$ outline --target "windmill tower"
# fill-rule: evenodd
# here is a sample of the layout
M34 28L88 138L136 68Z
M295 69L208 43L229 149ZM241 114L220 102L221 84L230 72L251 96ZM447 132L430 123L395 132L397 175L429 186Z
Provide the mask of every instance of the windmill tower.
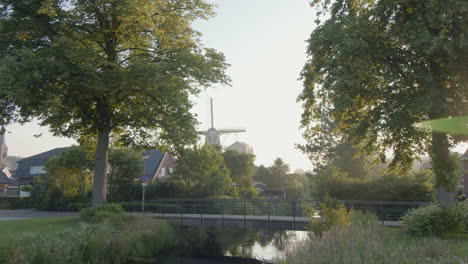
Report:
M198 131L197 133L205 136L205 144L212 145L221 145L220 135L224 134L235 133L246 132L246 130L244 129L219 129L219 130L214 127L214 123L213 104L213 100L214 99L210 98L211 114L211 128L210 128L206 131Z

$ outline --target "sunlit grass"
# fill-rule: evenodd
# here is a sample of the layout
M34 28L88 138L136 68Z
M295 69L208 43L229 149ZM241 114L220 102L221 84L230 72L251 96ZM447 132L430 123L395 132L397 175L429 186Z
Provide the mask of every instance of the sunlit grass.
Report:
M468 239L446 239L434 237L417 237L406 234L399 228L382 227L377 224L364 225L352 224L350 228L346 229L340 229L327 232L322 238L312 236L311 238L304 241L288 252L285 262L289 264L324 263L330 264L367 263L371 264L376 263L468 263Z

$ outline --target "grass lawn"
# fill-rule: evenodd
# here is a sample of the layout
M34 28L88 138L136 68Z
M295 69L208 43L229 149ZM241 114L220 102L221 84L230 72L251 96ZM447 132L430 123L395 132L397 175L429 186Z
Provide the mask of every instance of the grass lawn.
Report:
M16 239L28 234L48 234L57 232L74 226L78 224L80 220L76 217L66 217L64 218L36 218L30 219L12 220L0 221L0 249L5 249L11 246L12 242Z

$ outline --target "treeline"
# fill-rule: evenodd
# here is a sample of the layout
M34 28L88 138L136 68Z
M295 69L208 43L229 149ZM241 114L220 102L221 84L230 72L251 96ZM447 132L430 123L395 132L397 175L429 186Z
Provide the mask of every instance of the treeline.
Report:
M253 184L253 177L255 173L254 156L228 150L223 152L219 149L208 146L188 148L178 157L173 175L167 179L151 182L146 189L146 199L175 198L256 198L259 194ZM35 207L42 210L76 210L89 206L91 202L93 166L92 154L85 148L79 147L72 147L71 149L49 160L46 165L46 175L36 176L31 191L31 200L35 202ZM144 165L140 152L123 149L112 149L109 154L108 189L107 197L109 202L123 202L141 199L142 186L137 180L143 175Z

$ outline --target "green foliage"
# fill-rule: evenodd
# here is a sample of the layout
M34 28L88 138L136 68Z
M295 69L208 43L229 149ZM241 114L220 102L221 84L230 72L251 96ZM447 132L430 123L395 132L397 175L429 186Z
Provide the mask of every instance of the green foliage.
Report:
M228 67L222 54L213 49L203 47L199 38L200 33L192 28L192 23L198 19L206 19L213 14L213 6L202 0L183 0L179 1L163 0L129 0L69 1L0 0L0 34L2 38L0 45L0 93L2 102L0 106L0 125L17 121L25 122L37 117L43 125L48 125L54 134L76 138L92 138L96 143L95 153L94 204L98 205L106 200L106 180L107 158L111 133L116 143L124 146L153 148L158 147L179 149L196 142L196 119L190 111L192 105L189 96L198 94L202 88L215 83L229 84L229 80L224 71Z
M461 236L468 237L468 204L464 203L459 203L453 207L442 207L439 205L432 205L423 207L409 211L402 219L402 227L404 231L414 235L425 236L433 235L447 237L457 237Z
M37 209L44 210L71 210L70 204L85 203L89 201L92 184L92 174L91 170L92 164L87 152L83 148L77 147L73 147L57 156L52 158L47 161L46 165L47 175L34 176L34 183L31 189L31 198L34 202Z
M123 208L121 204L110 203L106 203L105 205L99 207L91 208L85 208L80 211L80 219L86 222L95 223L107 222L118 223L124 220L131 218L130 216L125 214Z
M174 172L174 182L181 187L181 191L187 196L186 198L218 197L225 194L230 195L237 195L230 184L232 182L229 169L225 165L223 157L220 152L208 145L204 145L203 147L195 147L192 149L185 150L184 152L176 162L176 168Z
M432 182L433 174L429 171L423 171L416 173L409 173L405 175L400 175L388 173L375 178L361 179L350 178L347 174L335 167L331 167L313 175L309 175L313 196L321 198L327 194L339 200L366 200L389 201L416 201L418 202L431 201L433 196L433 186Z
M319 122L329 117L334 126L332 131L344 134L358 146L360 151L368 154L379 153L392 149L394 154L390 167L400 172L409 171L414 158L427 151L431 153L434 172L437 176L436 186L444 187L446 191L454 191L451 179L457 174L449 159L449 148L461 140L466 140L466 136L433 132L419 129L413 125L418 122L453 116L463 116L468 114L465 104L467 100L466 85L467 69L464 65L468 56L464 30L466 22L464 16L468 7L467 1L455 0L434 0L360 1L354 0L322 1L313 1L321 7L319 12L329 14L328 18L316 28L309 38L308 59L302 71L304 89L299 98L303 105L302 125L306 128L305 136L312 135L324 129ZM443 201L448 205L454 201Z
M108 198L110 202L117 202L130 201L133 193L132 185L134 184L134 180L142 176L143 174L143 161L139 153L123 149L115 149L110 152L109 157L110 168L109 179L109 196Z
M230 175L233 181L236 185L237 191L240 197L247 198L253 198L257 196L257 191L253 185L253 181L252 178L255 170L254 163L254 156L250 154L246 154L231 150L227 150L222 154L227 168L231 171Z
M0 197L0 209L19 209L32 208L33 206L33 200L29 197Z
M359 212L355 212L352 223L348 228L333 230L323 235L321 238L313 237L303 240L287 251L285 258L285 262L289 264L337 264L360 263L378 264L387 263L419 263L442 264L463 263L467 256L466 251L467 240L446 240L434 237L426 237L422 238L409 236L397 228L391 228L379 226L374 215L363 215Z
M172 248L176 239L175 235L170 225L164 222L160 222L148 217L134 217L136 218L126 220L125 225L118 225L106 223L96 224L82 224L57 233L44 235L44 234L35 235L28 237L24 237L15 243L14 248L6 259L6 263L12 264L35 263L75 264L88 263L128 263L132 258L141 257L152 257L158 254L162 251Z
M313 232L317 236L322 238L323 234L329 231L339 229L344 229L349 227L351 223L353 212L351 211L348 212L344 204L337 201L333 199L326 195L323 200L320 204L320 211L318 211L313 208L306 208L310 218L309 226L309 230ZM317 213L321 214L321 218L317 218Z

